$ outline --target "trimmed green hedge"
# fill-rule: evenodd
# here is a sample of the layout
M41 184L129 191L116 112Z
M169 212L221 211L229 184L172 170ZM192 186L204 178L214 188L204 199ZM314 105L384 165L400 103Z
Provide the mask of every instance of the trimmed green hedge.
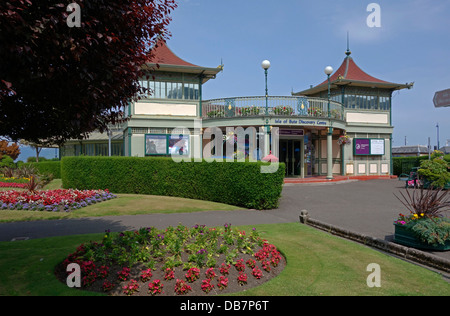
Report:
M394 157L393 159L393 163L394 175L408 174L408 176L412 168L416 167L420 167L421 161L426 160L428 160L428 156L422 156L420 157Z
M420 166L422 161L427 160L428 160L428 156L421 156L419 157L394 157L393 159L393 163L394 175L400 176L398 175L403 174L409 174L409 173L413 167L418 167ZM444 155L444 161L445 160L450 163L450 155L446 155L445 157Z
M47 175L52 174L54 179L60 179L61 177L61 162L59 161L44 161L40 162L28 163L22 164L28 166L32 166L37 169L40 174L45 174Z
M155 195L172 196L217 202L254 209L272 209L277 207L281 194L284 177L285 164L280 163L277 173L261 174L261 166L268 164L266 163L235 162L231 163L205 162L184 162L176 163L170 158L103 157L66 157L62 159L61 170L63 188L92 189L107 189L114 193Z

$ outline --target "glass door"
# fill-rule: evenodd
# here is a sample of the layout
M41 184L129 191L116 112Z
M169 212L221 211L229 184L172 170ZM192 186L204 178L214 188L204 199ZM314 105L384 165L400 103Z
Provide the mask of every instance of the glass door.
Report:
M285 176L289 177L290 176L301 176L301 141L291 140L280 140L280 162L285 162L286 168Z

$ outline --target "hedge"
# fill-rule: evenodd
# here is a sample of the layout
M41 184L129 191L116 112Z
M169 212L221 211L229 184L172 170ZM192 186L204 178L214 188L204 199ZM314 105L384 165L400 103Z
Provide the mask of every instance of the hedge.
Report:
M409 173L413 167L419 167L422 161L427 160L428 160L428 156L422 156L418 157L417 156L413 157L394 157L393 160L394 175L409 174ZM450 155L446 155L445 157L444 155L444 161L445 160L450 163Z
M272 209L277 207L281 194L284 177L285 165L281 163L276 173L261 174L261 166L268 163L251 162L185 162L176 163L170 158L105 157L66 157L62 159L61 166L62 183L64 188L91 189L107 189L113 193L154 195L171 196L217 202L253 209Z
M41 174L45 174L47 175L52 174L54 179L60 179L61 177L61 162L59 161L42 161L44 162L25 163L22 165L28 166L32 166L37 169L37 171Z

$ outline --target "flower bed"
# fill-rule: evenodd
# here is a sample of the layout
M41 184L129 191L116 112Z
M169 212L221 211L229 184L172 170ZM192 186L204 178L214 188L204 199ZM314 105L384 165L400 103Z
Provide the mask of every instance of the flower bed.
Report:
M29 177L22 178L10 177L6 177L0 176L0 182L3 183L27 183L31 180L30 179Z
M71 271L66 272L68 264L77 263L81 268L81 289L90 291L103 292L116 296L181 296L203 296L239 292L266 282L277 275L284 269L286 261L277 248L261 238L254 228L250 234L231 228L228 223L222 228L209 228L197 225L190 229L180 224L176 227L170 227L165 230L158 230L152 227L113 235L107 231L102 241L79 246L76 251L68 256L56 269L56 275L64 284Z
M76 190L70 189L68 190L62 189L51 190L31 192L27 191L17 191L13 190L0 192L0 209L17 210L46 211L51 211L55 212L60 211L64 211L68 212L74 210L96 203L108 200L117 197L106 190Z
M0 176L0 188L18 188L22 189L25 188L27 183L29 183L30 179L31 178L24 178L6 177Z
M0 182L0 187L3 188L16 188L23 189L25 188L27 184L25 183L6 182L5 182Z
M420 189L414 189L411 195L410 190L406 190L406 195L400 192L403 199L398 198L409 211L410 215L400 214L396 221L394 221L395 229L394 241L404 245L420 249L428 249L440 251L446 251L450 250L450 219L445 216L445 212L450 211L450 200L448 197L448 191L442 189L434 190L424 190L423 187Z

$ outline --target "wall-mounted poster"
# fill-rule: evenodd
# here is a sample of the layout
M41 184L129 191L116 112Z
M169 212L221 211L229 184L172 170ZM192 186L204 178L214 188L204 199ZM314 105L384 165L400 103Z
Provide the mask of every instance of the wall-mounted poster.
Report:
M171 135L170 137L169 135L169 154L172 155L181 155L185 156L189 155L189 136L180 135L178 136Z
M380 155L378 156L386 154L385 153L385 140L383 139L355 139L354 142L354 155L358 156L365 155Z
M150 156L153 155L167 155L168 153L167 135L155 135L149 134L145 136L145 149L146 155Z
M354 143L355 149L355 155L370 155L370 140L368 139L355 139Z
M384 139L371 139L371 155L384 155L385 153L385 143Z

